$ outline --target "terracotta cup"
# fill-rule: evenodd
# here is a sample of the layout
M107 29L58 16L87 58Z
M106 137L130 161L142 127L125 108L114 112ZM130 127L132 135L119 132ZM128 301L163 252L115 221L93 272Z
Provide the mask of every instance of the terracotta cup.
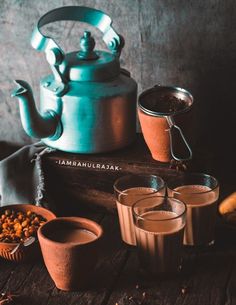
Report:
M145 113L140 109L138 111L139 120L141 125L142 132L146 143L152 155L152 159L164 162L169 162L171 159L170 146L170 142L168 129L169 127L167 122L165 118L151 116Z
M46 267L57 288L66 291L76 291L85 288L92 274L97 261L100 241L103 234L103 230L101 226L95 222L86 218L74 217L61 217L48 222L38 230L38 237ZM60 231L65 229L73 230L82 229L91 232L95 237L93 240L82 243L78 241L69 241L61 240L61 236L57 236L57 231L60 235Z
M175 142L180 139L179 144L186 150L188 155L190 149L188 145L181 129L187 122L186 112L191 108L193 101L192 95L187 91L181 88L176 87L154 86L154 87L145 91L140 95L138 103L138 115L144 139L154 159L161 162L169 162L172 158L178 160L178 155ZM177 122L174 122L173 116ZM189 159L189 155L188 157L185 159Z

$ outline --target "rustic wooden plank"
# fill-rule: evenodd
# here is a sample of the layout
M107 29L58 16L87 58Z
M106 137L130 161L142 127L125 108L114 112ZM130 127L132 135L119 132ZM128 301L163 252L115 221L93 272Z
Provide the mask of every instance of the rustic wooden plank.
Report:
M128 248L121 243L118 229L117 218L106 216L102 222L104 228L107 233L104 240L104 246L105 252L98 264L88 290L81 292L63 292L56 289L46 270L45 266L40 261L33 266L29 264L18 265L4 262L3 266L8 272L8 277L4 276L4 269L1 268L0 283L5 281L4 290L10 290L14 292L20 293L24 302L35 304L99 304L104 305L108 303L110 305L117 303L121 305L135 304L130 297L136 300L140 301L144 292L146 293L145 302L146 305L153 304L182 304L207 305L211 304L218 305L233 305L234 298L233 293L235 285L235 262L234 255L236 248L236 244L228 241L223 244L221 239L215 247L207 251L185 250L185 263L182 275L170 280L148 281L140 278L138 271L138 264L135 251ZM184 296L181 292L184 285L188 286L187 292ZM139 290L135 287L139 283ZM122 270L125 263L124 271Z
M46 187L48 194L60 205L67 200L71 202L77 203L78 210L80 206L86 207L99 208L103 207L111 211L116 208L115 201L113 194L113 185L116 179L121 176L127 174L153 174L161 176L166 180L173 177L177 174L175 170L170 168L169 163L161 163L153 160L143 138L139 133L135 142L125 149L109 153L90 155L71 154L60 152L50 154L43 156L43 163L45 175Z
M123 305L151 304L180 305L186 304L191 305L213 305L232 304L233 296L233 291L236 282L232 270L236 269L235 254L236 245L232 243L226 248L221 244L205 250L203 249L185 249L184 254L184 263L182 273L171 279L148 280L143 278L139 272L138 258L134 250L132 252L122 273L116 286L109 299L108 305L112 305L116 304ZM225 297L228 303L224 303ZM145 299L143 299L143 292L145 295Z
M30 274L34 264L33 262L23 263L17 264L19 263L13 263L3 259L1 259L0 272L0 291L16 291L20 288L22 284L26 279L29 274Z
M182 275L171 280L163 280L155 281L139 280L138 265L137 258L134 250L130 250L125 245L121 243L118 227L118 221L117 216L113 215L95 214L84 211L79 212L80 216L86 216L99 222L101 221L106 233L103 243L104 253L99 262L95 271L94 276L89 285L89 289L82 292L74 292L68 293L57 290L49 276L42 261L35 264L14 264L0 260L0 291L9 290L21 294L23 302L35 304L82 304L115 305L116 301L120 305L136 305L129 297L133 297L134 300L142 300L142 295L144 291L148 297L142 305L157 304L171 304L181 305L185 304L196 305L233 305L235 301L234 295L235 283L235 252L236 248L235 235L235 230L227 226L220 219L217 234L216 246L206 251L197 251L194 249L185 253L185 267ZM182 295L181 291L184 285L187 285L188 289L186 294ZM141 288L136 289L137 282ZM228 189L225 185L222 192ZM68 209L66 204L63 209Z
M6 283L11 275L12 271L13 273L16 267L18 265L12 262L7 262L6 260L2 259L0 259L0 291L2 291Z
M11 290L19 295L19 301L23 304L33 304L35 305L46 304L55 286L53 282L49 276L45 266L42 260L39 260L33 267L30 272L25 279L18 288L17 290L13 289L13 286L10 286ZM25 272L21 272L21 275Z
M228 280L224 289L225 296L224 297L222 301L222 305L232 305L236 304L236 297L235 293L236 289L236 264L235 255L234 257L234 261L233 266L230 273L228 277Z
M224 299L225 290L228 280L228 278L231 273L234 261L232 253L222 251L222 249L219 251L212 249L212 252L200 253L195 261L195 272L191 276L189 280L189 291L184 298L184 302L187 304L192 304L197 305L204 304L221 305ZM182 304L183 302L178 298L175 304Z

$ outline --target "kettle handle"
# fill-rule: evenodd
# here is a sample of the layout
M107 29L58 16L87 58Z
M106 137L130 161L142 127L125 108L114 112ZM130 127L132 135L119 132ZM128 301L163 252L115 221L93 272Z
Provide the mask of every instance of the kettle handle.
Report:
M55 9L48 12L40 18L33 32L31 40L31 45L36 49L40 51L45 51L48 60L51 65L57 66L61 64L63 60L64 56L64 52L55 41L51 38L42 34L40 28L45 25L53 22L65 20L78 21L87 23L99 29L103 34L103 39L107 46L110 51L115 55L119 57L122 49L124 46L124 40L122 36L116 33L112 26L112 21L110 17L101 11L91 8L80 6L67 6Z

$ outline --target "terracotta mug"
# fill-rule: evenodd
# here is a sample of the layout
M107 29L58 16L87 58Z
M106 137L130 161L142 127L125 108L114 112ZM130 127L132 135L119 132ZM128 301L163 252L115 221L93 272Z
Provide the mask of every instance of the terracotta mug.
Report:
M44 260L46 267L57 288L66 291L76 291L85 288L88 281L92 274L97 261L100 240L103 234L103 230L101 226L95 222L86 218L74 217L61 217L48 222L38 230L38 237Z
M172 159L179 161L184 161L192 158L192 151L180 127L176 125L174 118L175 116L180 126L185 120L186 112L189 111L193 103L193 96L183 88L162 86L157 85L152 88L145 91L140 95L138 103L138 115L143 135L146 143L152 155L153 159L163 162L168 162Z

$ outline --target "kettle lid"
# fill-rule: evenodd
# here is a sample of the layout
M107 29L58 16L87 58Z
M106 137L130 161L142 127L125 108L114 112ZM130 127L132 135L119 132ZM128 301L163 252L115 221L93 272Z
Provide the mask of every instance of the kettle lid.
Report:
M89 31L85 31L83 36L80 41L80 49L78 52L74 52L66 54L64 59L59 67L60 73L69 80L74 81L103 81L114 78L120 73L120 67L119 58L113 54L108 52L102 51L94 51L95 43L94 39Z

